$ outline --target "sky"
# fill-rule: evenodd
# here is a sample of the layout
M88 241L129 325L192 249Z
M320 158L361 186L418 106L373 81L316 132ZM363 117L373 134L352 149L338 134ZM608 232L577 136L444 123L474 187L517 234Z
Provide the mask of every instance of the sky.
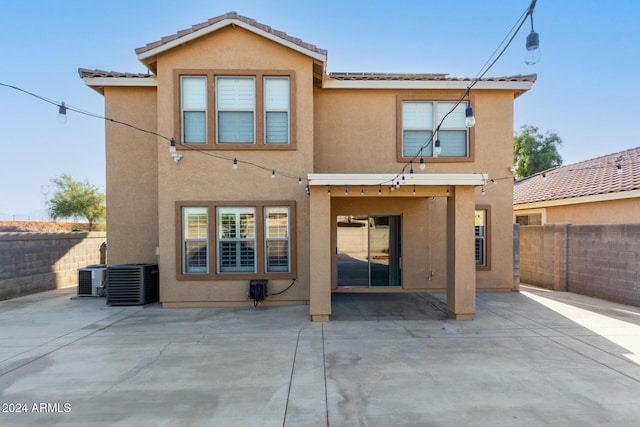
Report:
M530 4L530 0L372 1L326 0L322 1L292 0L186 0L182 2L158 0L112 0L108 2L25 0L3 2L0 17L0 82L100 115L104 115L104 98L86 86L77 73L78 67L126 72L148 72L135 55L134 49L232 10L328 51L327 72L447 73L453 77L476 77L489 57ZM640 17L639 0L538 0L534 12L534 27L540 38L540 59L535 65L525 65L525 41L531 25L527 22L503 56L485 76L490 77L537 73L538 79L531 90L514 101L514 130L530 124L545 132L557 132L563 142L559 150L565 165L639 146L635 125L640 113L640 89L636 79L640 71L640 30L636 23ZM58 123L57 107L15 90L0 86L0 150L4 161L0 164L0 220L47 220L45 201L56 191L51 179L64 173L105 190L104 121L69 111L66 124Z

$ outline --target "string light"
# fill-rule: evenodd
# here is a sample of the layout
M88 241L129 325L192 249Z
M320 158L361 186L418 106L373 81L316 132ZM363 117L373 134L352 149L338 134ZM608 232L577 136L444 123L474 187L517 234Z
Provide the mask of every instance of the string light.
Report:
M67 108L64 102L61 102L60 106L59 104L58 117L58 121L63 124L67 122L67 114L66 116Z
M450 190L450 186L447 186L446 195L448 197L451 195Z
M364 185L361 185L361 190L360 195L363 196L364 196Z
M237 170L238 168L238 163L236 158L234 158L232 166L232 169Z
M525 22L527 17L531 16L531 23L532 31L527 40L527 50L533 50L539 47L539 35L533 31L533 12L536 4L536 0L532 0L531 4L524 14L516 23L512 29L487 61L477 76L471 83L461 98L455 103L451 109L442 119L440 123L441 125L448 115L453 112L466 96L470 99L469 92L485 75L505 52ZM59 103L10 85L0 83L0 85L18 90L38 98L44 101L58 106L58 114L66 117L66 112L69 110L104 120L130 127L139 131L154 135L170 142L170 150L173 160L177 163L183 154L175 152L176 144L173 138L169 138L156 132L144 129L131 124L102 116L65 105L64 102ZM252 162L239 160L221 154L201 150L188 144L181 144L182 149L189 149L209 156L226 160L234 160L235 166L239 163L244 163L262 169L267 170L271 169L272 178L275 178L275 170ZM434 134L420 148L417 155L412 158L411 162L419 156L420 158L419 169L424 170L426 166L422 152L427 147L431 144ZM284 173L279 172L279 174L287 178L301 180L300 176L294 176ZM496 51L497 52L511 33L513 33L504 46L493 60ZM468 110L472 110L469 101L469 106L465 112L466 119L472 117L475 122L474 116L466 114ZM393 192L393 182L395 178L385 182L391 182L391 189ZM397 181L395 186L399 188L399 181ZM330 195L330 186L328 191Z
M410 173L410 178L413 178L414 175L413 162L412 160L410 163L410 168L409 175Z
M383 185L379 184L379 188L378 193L379 196L382 195L382 186Z
M302 178L300 177L298 177L298 184L301 185L302 183Z
M174 138L170 138L157 132L139 127L130 123L97 114L53 100L12 85L0 83L0 86L5 87L19 91L43 101L56 106L58 109L58 120L66 120L67 112L70 111L120 125L125 126L140 132L149 134L165 140L170 144L169 150L171 157L176 163L185 156L176 150L178 143ZM200 154L228 161L236 160L237 166L241 163L260 169L274 173L275 169L253 162L247 161L224 155L220 153L209 150L203 150L190 144L180 144L181 149L194 151ZM277 171L278 175L282 176L289 179L296 179L299 183L302 178L297 175L292 175L281 171ZM304 177L305 182L310 181Z
M437 158L441 152L441 143L439 139L436 139L434 147L434 157Z
M329 185L327 185L327 190L328 188L327 193L330 197L331 195L331 186Z
M344 194L346 196L348 196L348 189L347 185L345 185L345 189Z
M416 193L416 186L414 183L413 188L413 192L412 192L415 197Z
M483 79L486 74L496 63L500 59L517 35L529 16L532 16L535 6L537 0L532 0L530 5L518 19L501 42L482 67L475 78L471 82L463 94L453 105L447 114L444 115L436 129L437 132L447 117L461 104L466 96L468 100L467 108L465 110L465 126L469 128L475 125L475 118L470 101L470 90L479 82ZM420 162L419 166L421 170L425 169L425 165L423 155L423 149L428 147L433 140L435 131L428 140L418 149L418 153L410 159L410 162L420 157ZM399 175L397 176L386 182L391 182L392 184Z

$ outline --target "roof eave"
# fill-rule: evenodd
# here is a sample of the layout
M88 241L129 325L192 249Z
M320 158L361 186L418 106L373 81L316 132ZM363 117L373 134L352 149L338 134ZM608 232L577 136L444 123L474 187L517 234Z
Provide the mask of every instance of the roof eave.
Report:
M353 174L345 173L341 174L335 173L315 173L308 174L309 186L321 186L328 185L335 186L354 185L377 186L383 183L389 183L398 178L398 174ZM407 178L406 185L427 186L448 186L446 185L479 186L485 184L488 179L488 175L481 173L467 173L465 174L415 174L411 177Z
M235 26L239 27L282 45L312 58L326 64L327 55L311 50L273 34L234 18L229 18L203 28L175 39L151 49L143 51L137 54L139 60L155 73L157 71L155 65L157 56L181 45L211 33L219 30L228 26Z
M157 87L157 81L154 77L144 78L127 78L105 77L84 77L82 79L86 85L104 96L104 87Z
M414 80L410 81L402 80L338 80L325 77L322 87L326 89L460 89L464 90L473 82L469 80ZM475 84L473 88L479 90L510 90L516 92L518 96L532 88L534 82L528 81L480 81Z

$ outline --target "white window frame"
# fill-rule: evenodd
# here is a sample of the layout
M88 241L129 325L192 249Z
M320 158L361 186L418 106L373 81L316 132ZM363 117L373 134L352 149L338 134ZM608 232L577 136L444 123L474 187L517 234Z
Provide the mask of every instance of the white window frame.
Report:
M190 206L182 208L182 264L183 274L192 275L200 275L209 273L210 265L209 261L210 257L209 232L209 209L206 207L196 207ZM189 255L187 247L191 243L204 243L205 257L205 270L190 270L189 259ZM195 215L205 215L205 222L204 226L205 234L204 238L200 236L196 237L189 237L189 222L190 216L189 211L193 211Z
M216 144L224 146L225 145L256 145L256 116L257 112L256 87L256 76L215 76L216 91L215 100L215 112ZM239 112L241 113L252 112L252 127L253 133L251 142L244 142L234 141L220 142L220 136L221 128L219 114L221 112ZM224 80L249 80L253 82L253 104L252 108L221 108L220 106L221 102L219 97L221 92L219 89L220 81Z
M264 267L266 273L291 273L291 211L289 206L265 206L263 214L264 216ZM286 254L287 262L286 269L276 269L270 270L269 255L269 242L286 242ZM271 236L269 220L269 211L273 211L277 213L286 213L286 222L285 237L279 236ZM281 268L281 265L276 267Z
M216 256L217 274L257 273L257 227L256 208L252 206L250 207L216 207ZM236 243L235 267L229 267L223 266L222 258L223 252L221 249L221 243ZM223 234L222 214L233 214L235 223L234 225L235 235L232 237L224 237ZM242 244L253 243L253 264L251 268L246 267L242 268ZM242 237L242 214L251 213L253 217L252 230L252 237Z
M475 246L476 256L475 254L476 263L476 267L488 267L487 249L488 213L488 209L475 209L474 216L474 224ZM479 211L483 213L482 214L483 224L480 226L482 231L483 232L479 233L479 226L476 224ZM478 263L478 248L480 248L481 256L483 262Z
M463 115L460 126L447 126L447 121L451 120L452 116L450 114L445 120L439 130L439 132L456 131L465 131L465 155L461 156L449 156L436 153L435 144L439 136L434 134L443 117L450 111L451 104L455 104L455 101L433 101L411 100L401 100L401 113L402 127L400 137L402 138L401 153L403 158L410 158L417 156L432 158L442 157L447 159L466 158L470 157L469 129L465 126L464 119L464 114L467 107L467 102L460 102L452 114ZM405 115L405 105L409 104L430 104L432 107L432 126L416 127L407 127L405 124L406 120ZM405 153L405 131L412 131L431 132L427 138L420 146L424 146L431 137L431 143L422 149L422 152L409 153ZM444 110L440 113L439 108Z
M181 134L183 143L188 144L208 144L208 111L207 107L208 103L208 93L207 89L208 81L207 76L201 75L185 75L180 77L180 103L181 125ZM185 96L184 81L186 80L204 80L204 109L196 108L185 108ZM198 141L192 142L186 141L186 124L185 113L189 112L200 112L204 113L204 122L205 126L204 131L204 141Z
M264 143L268 145L285 145L290 143L290 98L291 84L289 76L271 76L263 78L264 92L263 102L264 114ZM286 113L286 141L269 141L268 120L269 113ZM276 80L286 81L286 92L283 99L277 100L276 98L275 103L281 105L270 107L271 102L270 99L275 95L270 93L269 81L278 81Z

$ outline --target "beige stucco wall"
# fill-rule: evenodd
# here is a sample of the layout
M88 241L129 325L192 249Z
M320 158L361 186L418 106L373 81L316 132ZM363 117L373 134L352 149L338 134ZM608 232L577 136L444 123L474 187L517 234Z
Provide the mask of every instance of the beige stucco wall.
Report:
M321 89L315 88L315 122L314 167L316 173L399 173L404 164L396 159L396 96L419 93L429 100L451 100L451 91L437 90L410 91L354 89ZM512 209L513 177L509 169L512 162L513 106L513 92L476 90L471 93L477 123L472 132L472 142L474 146L474 162L429 162L423 173L487 173L497 184L488 183L483 196L480 188L476 189L476 206L490 206L491 235L491 267L487 270L478 271L476 277L478 290L509 290L513 288L513 246ZM404 229L408 236L422 233L424 243L428 238L412 216L426 212L425 207L397 206L398 199L372 198L370 203L359 202L359 189L355 189L353 199L336 202L341 214L385 213L391 210L400 211L407 207ZM417 260L424 260L427 247L422 243L417 246L405 240L404 274L412 274L404 279L405 286L444 290L446 283L445 257L437 261L444 267L437 270L431 281L425 282L427 268ZM436 198L433 209L434 222L438 223L443 233L446 228L446 203L444 198ZM433 254L446 254L446 240L443 235L435 234L432 243ZM429 224L429 216L425 213L421 221ZM416 164L415 173L421 173ZM378 193L372 187L371 192Z
M105 88L107 115L180 140L175 118L179 103L175 70L271 70L295 73L295 81L295 150L211 150L203 152L180 150L184 156L177 164L171 160L168 141L107 123L107 211L109 227L110 263L160 261L160 298L166 307L251 304L246 298L248 280L177 280L180 270L177 202L295 201L296 205L296 283L287 293L266 299L265 304L295 304L311 302L310 314L323 321L330 313L330 293L335 284L336 215L345 214L401 214L403 218L403 290L446 290L453 282L448 278L447 263L457 258L456 279L482 290L508 290L513 288L512 215L512 176L509 170L512 160L513 91L472 90L472 101L478 124L472 129L473 162L428 162L425 173L485 173L498 184L487 184L485 196L478 188L461 189L460 207L452 207L446 196L446 187L419 188L415 197L408 186L379 197L376 188L368 188L364 198L356 188L349 197L328 196L325 189L313 188L309 199L302 184L281 175L272 180L271 172L242 163L233 171L230 160L217 158L216 153L261 165L304 178L309 173L398 173L404 164L396 159L397 95L418 93L431 100L449 100L463 93L440 90L415 91L322 89L313 87L313 59L237 27L229 27L161 54L157 59L157 88ZM491 268L477 271L464 267L473 244L473 218L469 206L489 208ZM447 221L469 215L469 230L447 230ZM290 285L290 279L270 280L269 289L272 294ZM465 255L460 257L447 248L447 240L455 239ZM465 315L468 294L455 310ZM215 236L210 236L210 245L215 245ZM309 289L312 276L317 283Z
M157 178L158 172L157 163L159 139L154 136L114 122L106 121L106 180L107 236L109 259L109 264L140 263L157 262L156 251L158 244L158 193ZM105 92L105 113L107 117L127 123L149 131L156 131L157 125L155 88L117 87L106 87Z
M237 170L232 170L231 161L223 160L192 151L183 150L184 158L177 164L169 157L168 144L158 151L159 199L158 203L159 227L161 301L167 306L207 305L206 301L216 301L220 304L251 304L245 297L249 280L177 281L176 248L176 201L231 201L270 200L295 201L297 224L293 224L297 232L297 282L290 290L281 296L268 298L264 304L305 303L309 300L309 204L303 185L282 176L270 177L271 173L242 163ZM180 135L180 130L174 128L174 111L179 102L175 97L173 69L232 70L295 70L296 115L296 151L225 150L222 154L273 168L291 175L305 177L313 168L313 115L312 60L308 57L237 27L224 29L166 53L158 58L158 112L159 132L165 135ZM288 286L291 279L269 281L269 290L273 293ZM210 244L215 244L215 236L211 236Z
M569 223L577 225L598 224L625 224L640 223L640 198L635 198L631 199L616 200L552 207L546 208L547 216L547 223L551 224L558 223Z

